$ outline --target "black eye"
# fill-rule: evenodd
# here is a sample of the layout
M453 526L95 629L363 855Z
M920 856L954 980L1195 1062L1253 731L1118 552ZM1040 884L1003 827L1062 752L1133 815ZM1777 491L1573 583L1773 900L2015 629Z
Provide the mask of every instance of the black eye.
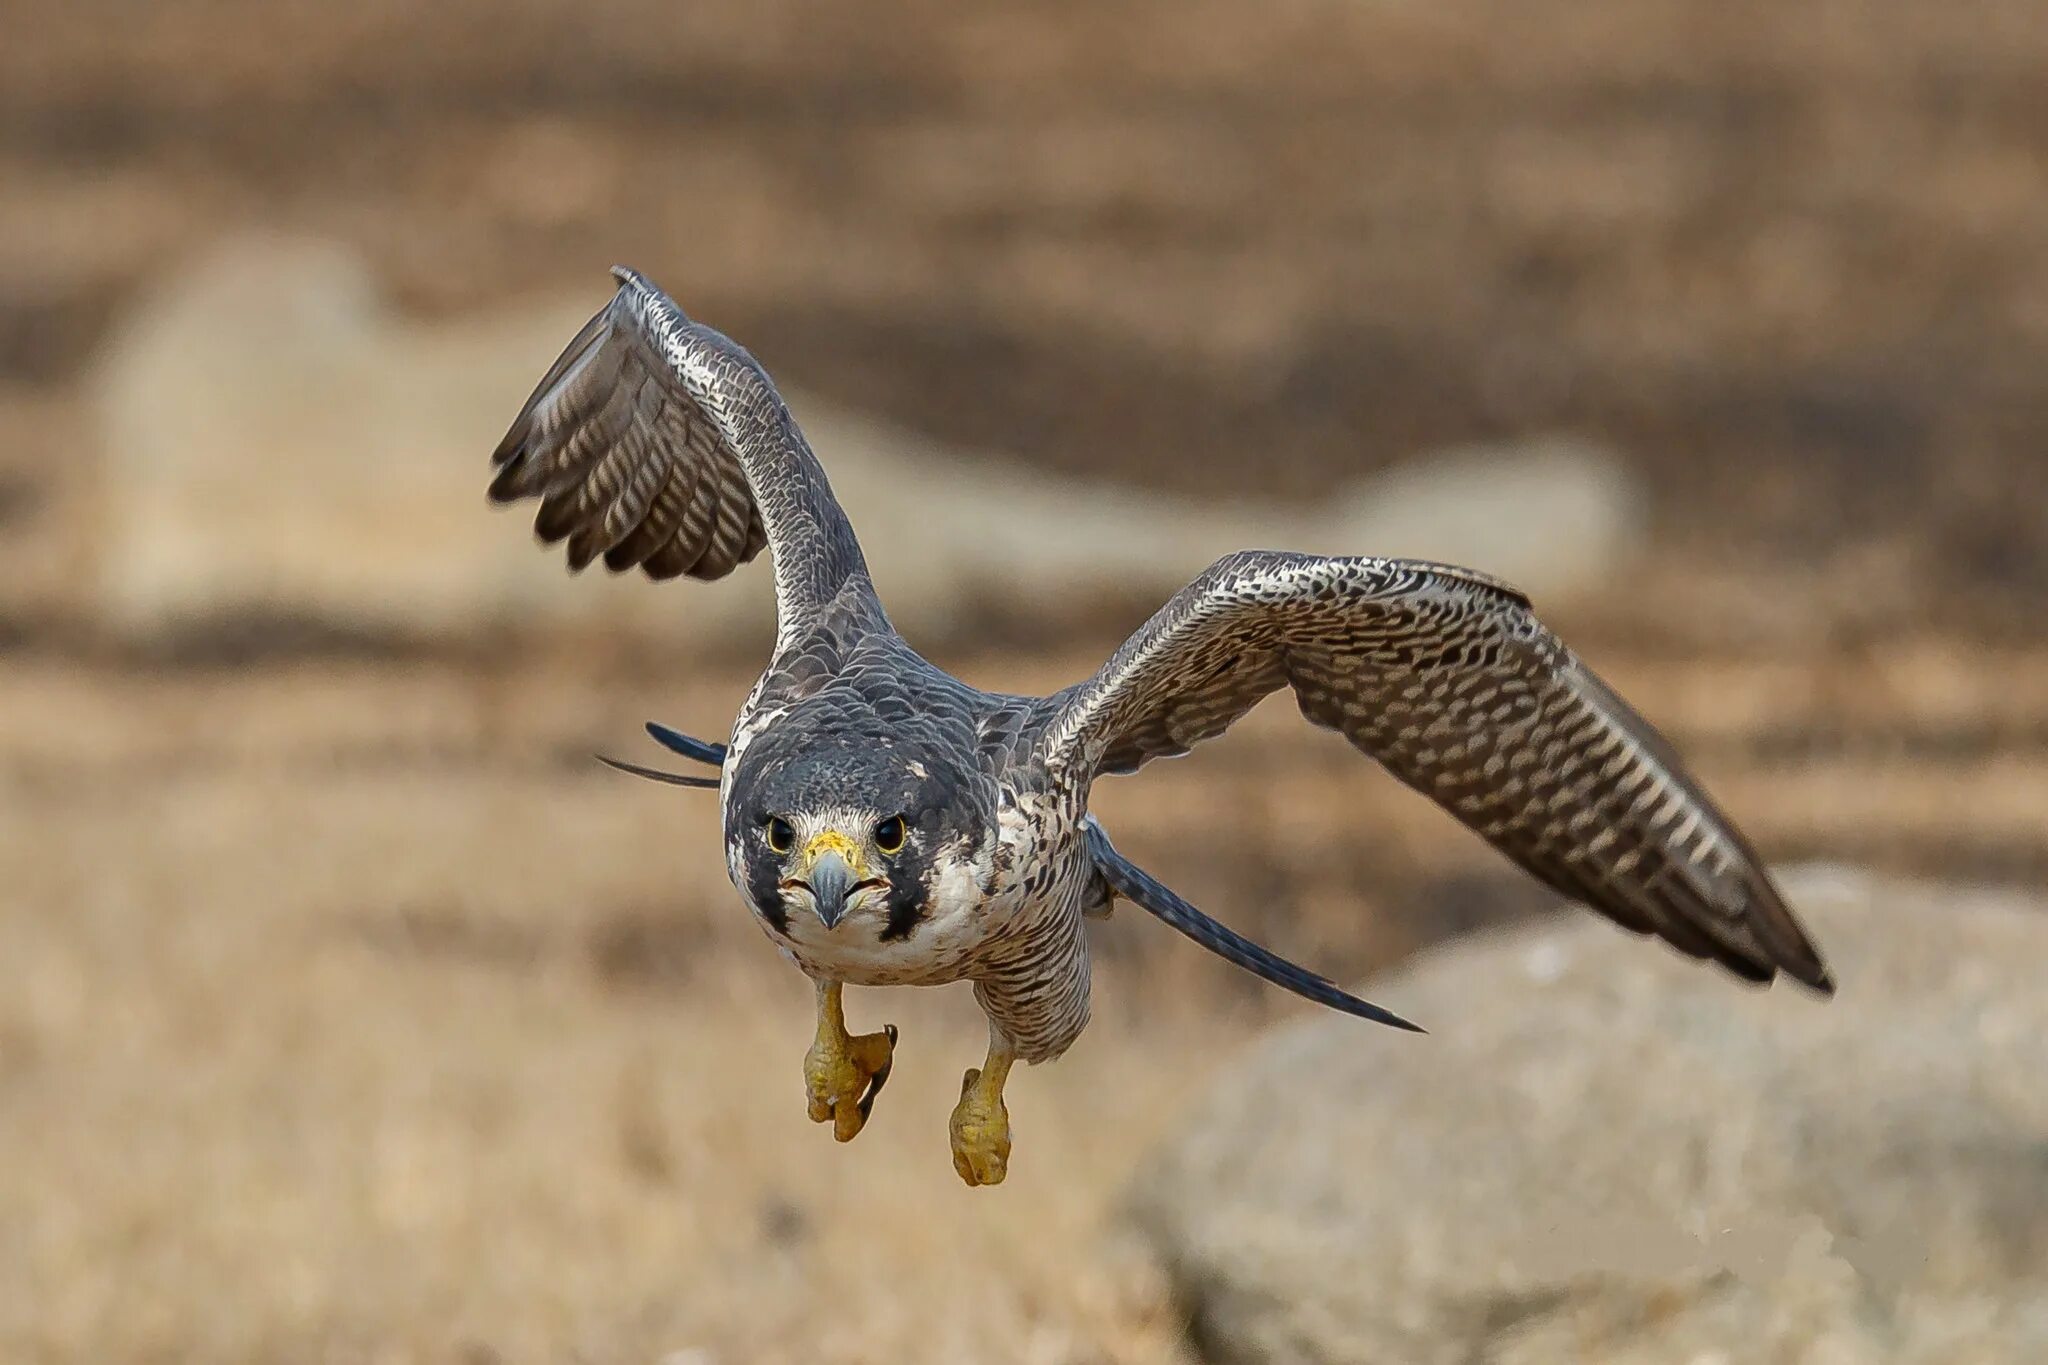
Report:
M766 824L766 837L771 850L779 854L788 853L794 845L795 832L792 826L785 820L779 817L773 817Z
M906 828L904 820L899 816L892 816L879 823L874 830L873 837L877 849L884 854L893 854L901 850L906 836Z

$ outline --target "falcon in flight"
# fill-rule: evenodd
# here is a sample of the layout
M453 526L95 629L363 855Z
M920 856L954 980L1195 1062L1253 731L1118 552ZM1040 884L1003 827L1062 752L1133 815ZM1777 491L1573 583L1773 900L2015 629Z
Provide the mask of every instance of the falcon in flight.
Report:
M1544 883L1621 924L1760 983L1783 971L1825 994L1830 974L1744 838L1704 793L1666 742L1541 623L1515 588L1467 569L1419 561L1248 550L1220 559L1163 605L1094 675L1047 697L982 692L927 663L894 631L826 476L766 373L741 346L691 319L638 272L616 269L619 289L545 374L494 454L493 500L537 499L539 539L565 545L569 566L716 580L769 549L778 604L774 654L721 746L650 725L668 747L717 771L700 777L617 764L641 775L719 791L728 874L763 931L816 985L817 1033L803 1065L810 1115L845 1142L859 1133L890 1070L897 1030L851 1035L842 1010L842 986L973 984L990 1029L986 1061L967 1073L949 1127L955 1167L970 1186L1001 1182L1012 1148L1003 1088L1013 1064L1058 1058L1089 1021L1090 961L1084 924L1123 897L1263 979L1337 1010L1404 1029L1416 1026L1233 933L1122 856L1088 808L1092 784L1216 737L1266 695L1287 687L1310 723L1333 729Z

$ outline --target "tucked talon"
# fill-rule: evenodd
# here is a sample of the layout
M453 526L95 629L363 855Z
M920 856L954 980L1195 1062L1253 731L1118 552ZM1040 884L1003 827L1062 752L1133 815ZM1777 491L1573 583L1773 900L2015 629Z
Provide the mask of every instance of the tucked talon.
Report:
M814 1122L833 1122L836 1141L848 1142L861 1131L890 1072L898 1031L893 1024L876 1033L849 1036L844 1026L840 983L820 983L817 1038L807 1053L804 1066L809 1116Z
M858 1103L858 1110L863 1123L869 1115L876 1098L886 1083L893 1065L893 1049L898 1037L898 1028L893 1024L885 1024L883 1031L886 1043L879 1067L874 1071L864 1094ZM875 1035L866 1035L871 1039Z
M984 1068L968 1068L963 1077L961 1098L952 1113L949 1128L955 1170L969 1186L997 1185L1004 1180L1011 1148L1009 1120L1002 1092L1013 1057L1006 1051L993 1045Z

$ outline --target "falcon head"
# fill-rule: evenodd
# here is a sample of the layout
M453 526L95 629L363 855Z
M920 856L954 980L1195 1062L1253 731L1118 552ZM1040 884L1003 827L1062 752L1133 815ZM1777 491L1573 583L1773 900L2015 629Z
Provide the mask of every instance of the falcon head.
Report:
M787 933L792 916L812 916L824 930L887 942L908 939L925 920L977 905L990 886L995 820L986 781L968 773L961 763L883 736L819 736L783 732L786 727L768 732L750 746L734 775L726 826L728 861L736 885L773 929Z

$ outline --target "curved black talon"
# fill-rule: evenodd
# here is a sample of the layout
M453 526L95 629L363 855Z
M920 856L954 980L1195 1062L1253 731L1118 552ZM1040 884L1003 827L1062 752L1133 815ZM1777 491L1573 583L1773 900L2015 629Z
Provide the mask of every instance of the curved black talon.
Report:
M873 1075L865 1092L856 1106L864 1122L870 1113L876 1098L885 1084L893 1067L893 1051L898 1038L898 1028L892 1024L885 1024L883 1030L891 1045L890 1056Z

